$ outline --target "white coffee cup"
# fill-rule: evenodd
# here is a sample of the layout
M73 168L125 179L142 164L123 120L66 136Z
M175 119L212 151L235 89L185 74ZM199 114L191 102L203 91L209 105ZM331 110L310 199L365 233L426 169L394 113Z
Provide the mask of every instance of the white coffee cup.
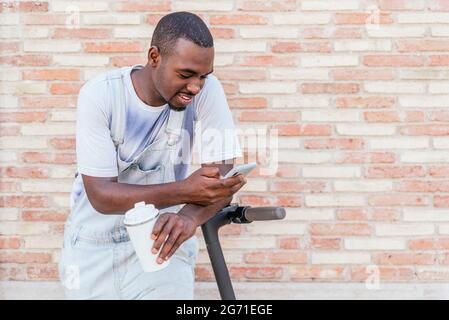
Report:
M159 251L156 255L151 252L154 242L154 241L151 237L152 230L156 221L159 216L159 211L155 208L153 204L145 204L145 202L140 202L135 204L134 208L131 209L126 212L124 222L126 228L142 267L145 272L151 272L163 269L169 265L169 260L159 264L156 261L159 255Z

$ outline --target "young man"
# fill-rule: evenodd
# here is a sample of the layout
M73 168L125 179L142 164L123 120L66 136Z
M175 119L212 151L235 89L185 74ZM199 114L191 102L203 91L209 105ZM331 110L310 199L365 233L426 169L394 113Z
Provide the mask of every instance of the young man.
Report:
M69 299L193 299L194 279L194 266L198 248L195 230L215 213L230 203L232 196L247 182L243 176L220 179L233 165L233 159L241 156L230 111L220 82L212 75L214 55L213 40L208 28L198 16L187 12L176 12L163 17L155 28L148 54L148 64L117 69L104 73L89 81L80 90L77 108L77 124L76 145L78 169L71 200L71 214L66 224L60 264L60 276ZM159 251L158 264L169 258L171 263L162 270L147 273L142 270L123 222L125 212L141 201L153 204L164 213L158 219L151 235L155 241L152 254ZM187 177L187 171L191 152L195 120L200 123L203 131L211 130L218 133L231 132L232 142L223 139L201 139L201 168Z

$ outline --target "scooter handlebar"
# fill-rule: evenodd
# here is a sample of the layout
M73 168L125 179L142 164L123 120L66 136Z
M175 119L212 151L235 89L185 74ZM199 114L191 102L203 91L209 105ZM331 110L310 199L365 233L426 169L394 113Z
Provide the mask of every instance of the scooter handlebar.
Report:
M244 216L246 220L251 221L275 220L279 220L284 219L285 215L286 217L286 212L284 208L280 207L247 207L245 211L244 212Z

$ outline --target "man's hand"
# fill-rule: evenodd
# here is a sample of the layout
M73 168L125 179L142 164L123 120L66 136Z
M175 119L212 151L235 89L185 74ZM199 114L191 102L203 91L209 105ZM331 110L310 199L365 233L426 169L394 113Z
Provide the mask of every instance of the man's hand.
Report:
M162 245L163 245L162 249L156 262L160 264L165 260L169 259L179 247L182 243L194 235L197 227L196 221L191 217L185 215L172 213L165 213L160 215L155 224L151 236L153 240L155 240L152 251L153 254L157 254Z
M220 173L218 167L202 167L190 175L189 177L184 180L186 189L187 188L190 195L188 203L204 206L209 206L231 196L239 190L246 183L246 179L243 175L239 175L225 179L220 179Z

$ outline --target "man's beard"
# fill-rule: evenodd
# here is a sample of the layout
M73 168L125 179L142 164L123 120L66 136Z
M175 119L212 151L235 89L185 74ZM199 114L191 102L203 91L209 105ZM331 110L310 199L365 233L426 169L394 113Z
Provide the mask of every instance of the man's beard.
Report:
M187 107L188 106L179 107L175 107L168 102L169 108L174 111L179 112L184 111Z

